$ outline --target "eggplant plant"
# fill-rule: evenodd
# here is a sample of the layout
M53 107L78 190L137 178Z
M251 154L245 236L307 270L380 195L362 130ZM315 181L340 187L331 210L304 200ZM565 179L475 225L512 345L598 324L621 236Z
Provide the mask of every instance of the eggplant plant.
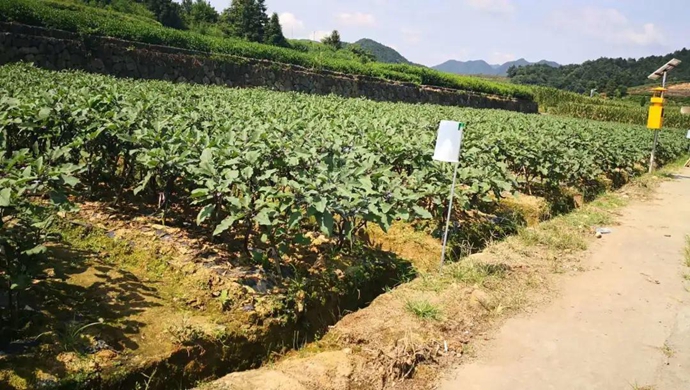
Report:
M75 184L81 192L117 203L127 194L127 200L156 206L164 220L170 208L194 212L191 220L205 229L211 239L237 244L250 259L270 249L276 259L318 234L328 236L336 250L349 250L360 230L373 223L387 230L394 221L432 219L442 224L454 166L431 160L439 120L450 119L467 123L456 184L457 210L480 210L493 207L507 193L557 190L566 187L585 188L602 176L632 174L645 162L653 134L641 126L489 110L379 102L253 89L233 89L152 81L125 80L78 72L51 72L24 65L0 66L0 129L2 162L0 205L3 215L3 233L24 225L36 229L27 245L12 242L23 235L6 233L4 255L13 251L13 259L39 245L42 226L33 219L40 199L52 199L52 208L66 203L61 194ZM689 145L681 130L664 130L656 154L662 164L682 155ZM8 261L2 277L10 278Z

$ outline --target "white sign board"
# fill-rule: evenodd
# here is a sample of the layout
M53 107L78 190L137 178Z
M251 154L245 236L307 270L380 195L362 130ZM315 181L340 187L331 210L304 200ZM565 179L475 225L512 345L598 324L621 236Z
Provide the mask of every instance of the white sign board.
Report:
M433 159L439 161L457 163L459 156L462 142L464 127L465 127L464 123L443 120L440 123L437 136L437 140Z
M689 129L686 135L686 138L689 139L690 139L690 131Z

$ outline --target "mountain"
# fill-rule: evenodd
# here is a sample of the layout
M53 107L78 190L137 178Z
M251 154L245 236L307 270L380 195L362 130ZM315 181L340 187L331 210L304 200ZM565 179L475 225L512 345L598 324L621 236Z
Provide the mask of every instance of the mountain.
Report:
M354 44L358 45L372 54L376 57L376 61L385 63L408 64L412 63L409 61L393 48L389 47L370 39L365 38L357 41Z
M507 74L507 72L510 67L513 66L519 67L528 65L532 64L523 58L519 59L514 61L507 62L499 66L496 70L496 74L502 76L508 75Z
M533 65L522 67L508 75L512 81L518 83L548 86L587 94L592 88L611 96L625 95L627 88L651 83L647 76L673 58L677 58L682 61L681 65L668 74L669 82L690 81L690 50L684 48L663 56L652 56L635 59L631 58L601 58L578 64L567 65L556 68L540 65Z
M483 74L487 75L492 74L496 74L498 66L494 67L483 60L463 61L450 60L431 68L444 72L462 74Z
M535 63L538 65L546 65L555 68L557 68L561 66L559 63L552 61L542 60Z
M522 58L517 60L504 63L505 64L488 64L485 60L462 61L450 60L431 68L438 70L451 73L473 75L486 75L505 76L507 75L507 71L511 66L515 66L519 67L534 64ZM549 66L557 67L561 65L551 61L542 60L536 64L545 64Z

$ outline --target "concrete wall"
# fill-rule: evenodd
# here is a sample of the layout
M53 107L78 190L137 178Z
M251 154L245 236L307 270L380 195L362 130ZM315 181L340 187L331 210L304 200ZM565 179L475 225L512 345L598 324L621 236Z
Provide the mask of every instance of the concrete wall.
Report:
M31 62L40 67L55 70L76 69L122 77L142 79L154 79L205 84L225 85L231 87L264 87L281 91L295 91L316 94L334 94L346 97L363 97L379 101L423 103L480 108L493 108L532 113L537 113L537 103L518 99L509 99L448 89L422 86L408 83L392 82L370 77L349 75L333 72L308 69L298 66L226 55L216 55L169 47L137 43L115 39L91 36L86 37L67 32L15 24L0 23L0 64L22 61Z

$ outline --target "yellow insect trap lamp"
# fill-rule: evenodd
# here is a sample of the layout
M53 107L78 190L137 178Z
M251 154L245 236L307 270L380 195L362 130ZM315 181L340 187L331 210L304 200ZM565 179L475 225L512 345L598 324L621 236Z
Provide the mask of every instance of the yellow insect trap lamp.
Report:
M649 112L647 127L654 131L654 138L649 165L649 173L653 173L655 155L658 139L659 130L663 127L664 101L664 94L666 91L666 87L667 73L680 65L681 61L675 58L674 58L648 76L649 79L654 80L662 79L662 87L652 89L653 95L651 99L651 104Z
M654 130L660 130L663 126L664 102L664 94L668 89L660 87L652 90L653 94L651 100L651 104L649 110L647 125L648 128Z

